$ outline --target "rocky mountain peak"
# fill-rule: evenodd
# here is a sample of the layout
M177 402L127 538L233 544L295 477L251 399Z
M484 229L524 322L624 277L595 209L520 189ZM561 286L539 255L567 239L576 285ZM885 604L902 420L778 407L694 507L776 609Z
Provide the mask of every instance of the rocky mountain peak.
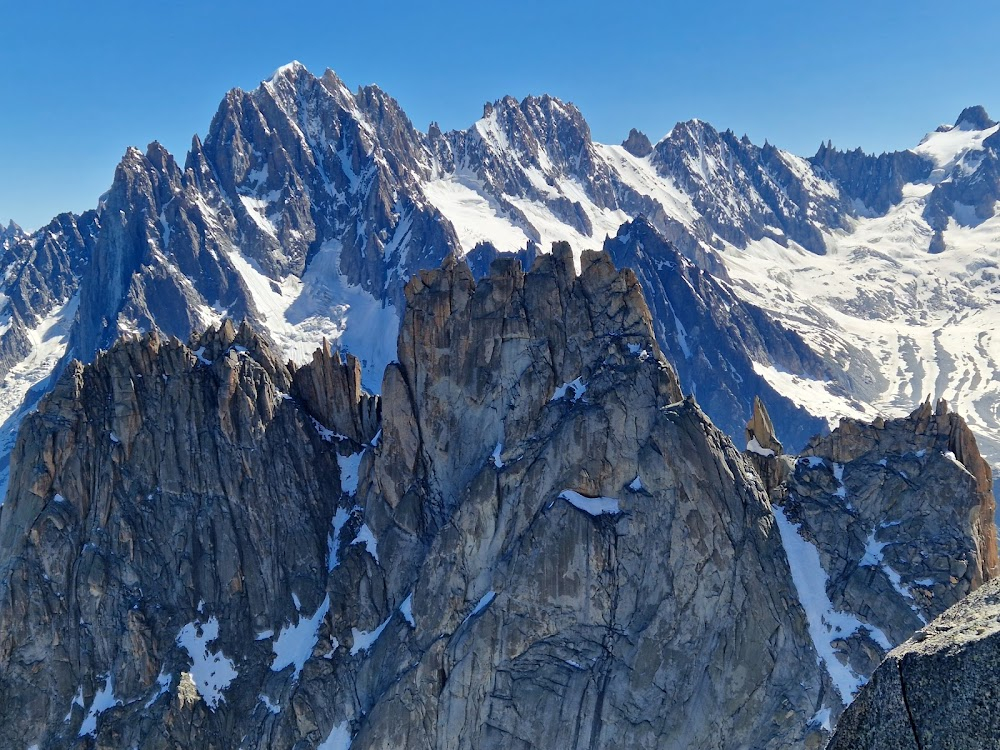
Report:
M943 454L951 454L975 479L984 496L992 497L992 470L980 453L971 429L960 415L950 410L946 399L939 399L935 407L928 398L907 417L887 420L880 417L870 423L852 419L842 419L839 426L828 435L814 439L807 450L822 450L830 455L832 459L841 462L851 461L863 454L881 450L901 451L903 444L915 450L933 450ZM993 509L984 507L984 515L992 517Z
M553 398L574 403L601 393L620 377L617 370L636 366L631 350L643 351L658 364L641 368L648 378L651 396L664 404L679 401L682 396L676 376L649 335L650 313L634 275L630 270L616 271L607 253L587 251L582 254L580 275L576 273L573 253L567 243L555 243L551 253L538 255L526 274L516 258L502 258L493 262L489 276L477 283L464 259L451 259L439 270L419 272L406 286L407 306L399 337L398 363L388 367L382 389L386 405L383 430L384 445L401 445L394 454L415 472L420 463L412 437L423 435L423 451L441 452L433 493L449 504L440 511L446 515L459 489L478 468L476 457L488 454L500 443L516 453ZM399 504L409 487L409 482L386 494L389 504ZM463 409L456 411L451 407L458 393L465 393ZM461 443L446 449L456 435L464 435ZM426 522L441 523L443 516Z
M295 59L290 62L280 66L266 79L261 83L268 84L274 84L282 80L293 80L298 77L305 75L311 75L306 66Z
M648 156L652 152L653 148L648 136L644 133L634 128L631 128L627 138L621 144L623 148L634 156L641 158Z
M898 512L916 498L919 510L904 536L895 524L872 532L904 585L929 589L943 603L975 562L967 542L971 475L944 457L928 457L928 497L950 491L951 507L934 513L924 497L900 480L888 494L857 460L844 467L774 456L802 474L775 511L752 464L682 391L654 336L654 318L634 271L615 269L611 254L556 244L525 269L518 257L498 257L480 280L456 254L409 279L395 362L386 367L381 398L360 389L360 364L323 344L305 365L282 364L266 338L226 320L182 342L156 332L125 337L86 366L74 360L20 432L10 489L0 520L0 744L131 746L152 741L185 746L320 746L332 738L356 748L409 747L502 748L515 736L536 747L818 747L824 732L811 718L825 705L839 711L833 649L847 657L862 682L886 632L895 638L917 614L899 593L888 625L867 601L835 588L838 581L879 574L858 566L870 528L866 492ZM795 530L831 571L827 545L848 545L838 560L854 564L816 585L859 622L853 633L817 638L809 600L796 585ZM814 523L825 513L844 520L844 499L865 510L861 526ZM668 269L681 285L712 289L692 263ZM934 555L909 566L905 544L927 537ZM939 550L948 549L947 570L937 570Z
M981 104L965 108L956 119L954 126L955 128L965 130L985 130L994 127L997 123L990 118L985 108Z
M0 226L0 241L11 240L19 238L25 234L19 225L12 220L9 220L6 227Z

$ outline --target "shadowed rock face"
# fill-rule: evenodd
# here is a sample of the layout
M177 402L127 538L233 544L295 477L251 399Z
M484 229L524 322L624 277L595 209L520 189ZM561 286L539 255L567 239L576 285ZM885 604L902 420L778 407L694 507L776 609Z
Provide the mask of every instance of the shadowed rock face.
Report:
M839 383L834 387L844 393L855 386L841 370L816 355L802 338L759 308L740 299L729 286L691 262L646 220L640 217L622 226L616 237L605 240L604 247L619 267L634 268L652 309L654 334L668 359L675 367L685 388L696 395L700 405L718 427L736 440L743 438L746 421L756 397L764 398L788 450L799 450L811 436L827 430L826 421L806 412L775 390L757 371L755 363L771 363L779 369ZM856 350L852 354L859 362L870 356Z
M622 143L622 147L634 156L641 158L648 156L654 149L647 135L644 133L632 127L628 136Z
M119 342L87 367L74 362L21 430L8 498L0 517L0 743L49 747L316 747L327 739L360 748L820 747L825 737L817 711L842 707L817 651L763 482L762 456L743 455L682 392L653 335L650 313L633 272L616 270L606 253L585 252L577 275L569 246L558 245L525 272L518 258L500 259L478 283L462 261L419 274L408 283L397 361L386 370L381 399L362 392L358 362L321 348L307 366L282 365L260 337L226 323L184 344L152 334ZM177 700L189 673L200 697L192 706ZM968 473L950 460L942 475ZM953 521L969 536L969 515Z
M1000 740L1000 713L995 709L1000 670L1000 586L997 581L991 581L920 630L908 641L891 652L844 715L829 745L829 750L918 750L932 748L947 750L977 750L996 746Z

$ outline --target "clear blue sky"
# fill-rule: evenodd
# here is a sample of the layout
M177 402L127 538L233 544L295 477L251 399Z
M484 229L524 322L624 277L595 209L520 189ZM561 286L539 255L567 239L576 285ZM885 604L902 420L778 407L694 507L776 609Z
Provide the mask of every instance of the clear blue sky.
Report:
M12 218L30 229L39 226L59 211L88 209L109 185L124 148L158 139L172 152L183 156L194 133L204 134L219 102L230 87L251 88L281 64L297 58L318 74L330 66L352 87L374 82L398 99L421 130L434 118L446 129L466 127L480 117L483 102L509 94L549 93L579 105L600 142L619 142L633 125L647 132L654 141L679 120L697 117L808 156L822 140L873 151L910 147L942 121L952 121L964 106L978 102L1000 117L1000 3L971 0L957 5L940 0L807 2L672 2L511 0L504 2L263 2L248 0L146 2L103 0L93 3L0 0L0 221Z

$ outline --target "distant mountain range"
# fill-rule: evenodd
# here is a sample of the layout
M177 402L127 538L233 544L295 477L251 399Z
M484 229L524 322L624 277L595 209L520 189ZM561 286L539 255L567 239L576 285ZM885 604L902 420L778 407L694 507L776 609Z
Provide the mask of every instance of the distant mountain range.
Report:
M556 240L568 240L576 250L605 248L617 264L635 267L648 294L658 341L682 379L722 430L739 437L755 394L765 399L784 442L799 447L834 415L866 417L907 413L927 396L945 397L965 415L991 461L1000 461L1000 310L1000 221L994 213L1000 189L998 127L981 107L971 107L910 150L876 156L824 146L809 160L695 120L678 124L656 143L634 130L620 146L595 143L578 108L550 96L502 99L484 107L483 116L465 131L416 130L395 100L374 85L351 92L331 70L318 77L292 62L251 92L229 91L202 142L196 137L182 165L157 143L127 151L98 207L80 216L64 214L28 236L13 224L1 232L4 303L0 336L0 409L7 451L18 422L69 356L88 361L120 336L155 329L183 338L225 317L251 322L288 358L304 362L323 339L360 357L365 386L378 391L384 366L393 359L406 279L456 253L484 274L492 257L514 253L526 266Z

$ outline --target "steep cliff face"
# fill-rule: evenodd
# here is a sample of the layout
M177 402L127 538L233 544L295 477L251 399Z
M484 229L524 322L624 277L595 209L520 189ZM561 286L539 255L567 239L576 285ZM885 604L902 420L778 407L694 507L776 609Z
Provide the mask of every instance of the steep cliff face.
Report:
M16 449L10 495L0 518L3 558L2 658L5 747L27 738L47 746L85 745L100 714L100 746L133 746L142 736L144 746L235 746L245 717L259 708L258 691L226 691L236 676L266 684L271 643L256 639L260 633L306 617L327 601L321 574L328 566L330 530L341 483L331 434L371 438L354 427L355 415L372 409L371 398L349 388L357 379L357 361L349 362L341 396L345 409L325 403L322 425L308 413L309 396L293 401L296 385L345 368L327 355L293 374L277 364L264 343L246 329L235 331L227 324L186 345L154 335L121 343L87 367L73 363L37 413L26 421ZM168 709L182 670L193 672L203 702L182 717ZM337 437L341 451L355 441Z
M405 550L417 566L387 571L387 589L395 602L412 592L414 664L370 711L355 742L362 747L617 747L664 744L779 747L802 741L824 682L814 668L801 673L802 663L814 664L767 505L748 465L691 401L682 401L676 378L663 362L650 330L649 315L631 271L616 272L605 255L584 253L582 274L575 279L567 247L539 259L526 276L515 261L503 261L477 286L461 263L414 281L400 340L400 363L386 373L383 450L375 459L366 514L387 554ZM412 720L399 721L404 706Z
M0 516L0 745L51 747L295 747L410 748L603 747L816 748L825 738L824 722L849 699L827 643L817 637L790 528L791 490L773 510L762 482L764 456L741 453L682 392L653 335L651 315L632 271L617 271L605 253L583 252L578 274L570 247L560 244L525 271L517 258L498 260L478 282L464 262L454 259L409 281L396 362L386 370L380 399L362 391L360 362L321 348L306 366L282 365L263 339L226 323L184 344L153 334L123 340L88 366L73 363L20 432L10 492ZM969 588L995 572L995 540L989 563L963 504L982 502L973 478L936 531L965 541ZM875 613L852 611L860 638L879 630ZM967 461L974 464L974 446L949 436ZM941 477L967 473L956 463L944 463ZM903 487L894 499L903 508L912 500ZM930 522L904 531L929 534Z

